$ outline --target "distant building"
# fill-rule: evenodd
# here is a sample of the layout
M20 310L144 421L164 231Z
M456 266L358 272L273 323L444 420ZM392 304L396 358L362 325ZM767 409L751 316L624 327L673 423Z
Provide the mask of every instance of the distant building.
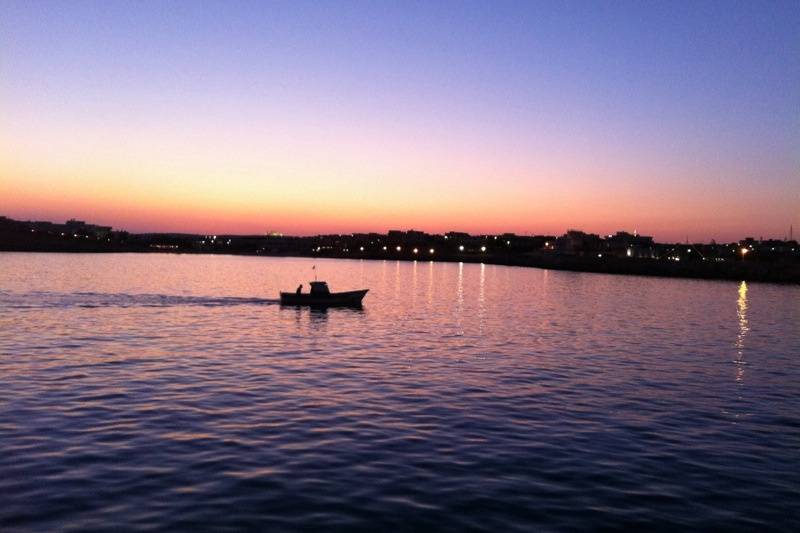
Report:
M88 224L84 221L74 219L70 219L63 225L68 232L84 236L93 237L100 239L106 238L111 232L112 228L108 226L101 226L92 224Z
M430 235L424 232L411 229L407 231L391 230L387 233L388 242L392 244L417 244L427 242L431 237Z
M615 234L610 236L605 239L607 253L617 256L624 257L651 258L657 257L655 245L652 237L633 234L623 231L619 231Z
M582 231L572 229L556 239L556 250L560 253L572 255L582 255L590 253L601 253L604 249L604 244L601 238L596 234L588 234Z

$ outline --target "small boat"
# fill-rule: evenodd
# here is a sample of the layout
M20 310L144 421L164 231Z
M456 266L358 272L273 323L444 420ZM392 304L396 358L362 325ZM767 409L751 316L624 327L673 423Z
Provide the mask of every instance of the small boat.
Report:
M368 291L368 289L334 293L330 292L326 281L312 281L310 284L311 288L309 293L295 292L280 292L280 304L285 305L327 307L332 307L337 306L342 307L347 306L356 307L361 306L362 300Z

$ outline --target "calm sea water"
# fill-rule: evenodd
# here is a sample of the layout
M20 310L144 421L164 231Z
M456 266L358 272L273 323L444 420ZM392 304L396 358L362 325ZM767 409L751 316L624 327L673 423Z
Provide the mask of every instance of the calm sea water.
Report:
M211 256L136 255L0 254L0 529L4 531L177 530L316 530L347 529L527 531L621 527L797 530L800 519L800 287L585 274L485 265L319 260L316 271L338 290L370 288L363 310L281 308L275 301L279 289L291 290L312 277L312 260Z

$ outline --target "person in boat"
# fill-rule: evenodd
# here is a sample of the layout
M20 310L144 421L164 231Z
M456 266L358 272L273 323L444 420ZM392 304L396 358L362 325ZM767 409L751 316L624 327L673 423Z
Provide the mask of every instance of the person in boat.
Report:
M303 285L301 284L297 287L296 292L296 294L301 294Z

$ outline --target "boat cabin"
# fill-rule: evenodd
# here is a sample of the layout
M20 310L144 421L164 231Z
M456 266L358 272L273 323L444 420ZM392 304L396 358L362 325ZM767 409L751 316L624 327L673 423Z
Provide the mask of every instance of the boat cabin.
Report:
M330 293L327 283L324 281L310 281L310 295L326 295Z

